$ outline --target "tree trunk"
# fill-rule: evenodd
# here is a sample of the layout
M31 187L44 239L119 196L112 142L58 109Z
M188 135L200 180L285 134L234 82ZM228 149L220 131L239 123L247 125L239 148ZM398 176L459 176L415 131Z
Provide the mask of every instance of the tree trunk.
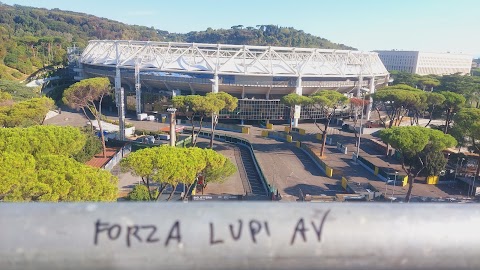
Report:
M171 185L172 187L172 191L167 199L167 201L170 201L173 196L174 192L175 193L177 185Z
M320 153L321 158L324 154L324 151L326 143L327 134L327 130L326 127L322 134L322 144L320 152Z
M97 118L97 123L98 123L101 136L101 139L103 151L103 158L106 158L106 148L105 139L102 126L101 123L101 122L100 118Z
M448 130L449 123L449 119L451 114L451 110L449 109L447 109L446 119L445 121L444 134L447 134Z
M425 127L428 127L430 124L433 118L433 111L435 110L435 106L432 106L432 109L429 114L430 114L429 116L429 120L427 124L426 123Z
M191 131L192 139L192 144L194 147L196 143L195 134L194 119L194 118L193 114L190 120L189 118L192 128L192 133Z
M216 126L218 123L218 117L217 115L213 115L212 118L212 126L211 135L210 139L209 148L213 148L214 133L215 133Z
M148 192L150 201L153 200L152 193L151 195L150 188L150 182L148 176L146 179L146 185ZM145 184L145 181L143 177L142 176L142 180Z
M84 107L81 108L85 116L88 120L90 124L90 128L92 133L93 133L93 123L92 121L88 116L86 112Z
M155 197L155 201L158 201L161 196L166 188L168 186L165 184L161 184L161 187L159 189L159 194L158 192L156 199Z
M182 184L185 186L185 191L182 199L185 200L186 197L191 186L191 185Z
M326 143L327 134L328 128L332 118L335 114L335 108L333 112L328 116L325 124L324 125L323 136L322 141L322 145L320 153L320 156L323 156Z
M289 131L288 133L289 135L292 131L292 126L293 126L292 122L294 121L294 116L293 109L291 106L290 112L290 116L289 127Z
M377 112L379 120L382 124L384 128L387 128L387 126L384 120L382 120L380 110L377 108L374 109L377 111Z
M410 201L411 195L413 188L414 180L415 182L415 177L413 175L409 174L407 174L409 178L409 185L407 193L405 198L405 202L409 202Z
M103 158L106 158L106 148L105 139L102 126L101 123L101 103L103 98L103 94L100 98L99 103L99 108L96 115L97 121L99 126L100 134L101 132L101 137L103 152ZM92 102L92 106L94 106L94 102ZM94 108L96 109L95 106Z
M191 139L194 139L193 147L195 147L197 142L198 136L200 133L202 129L203 121L203 116L201 116L200 119L199 124L200 124L198 132L197 137Z

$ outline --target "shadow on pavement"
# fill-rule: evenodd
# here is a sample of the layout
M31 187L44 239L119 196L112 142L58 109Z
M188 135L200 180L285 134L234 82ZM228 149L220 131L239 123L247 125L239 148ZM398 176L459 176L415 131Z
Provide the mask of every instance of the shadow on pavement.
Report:
M303 164L305 170L313 176L326 176L317 166L311 159L308 155L307 155L301 150L294 145L283 142L275 142L277 143L263 144L258 144L253 143L252 145L255 151L267 153L275 153L275 155L280 156L284 155L284 156L292 154Z
M323 195L330 196L334 196L339 193L345 193L341 191L341 187L337 185L326 185L329 189L325 189L318 186L306 184L297 184L297 185L290 187L286 188L284 191L286 194L294 196L298 198L297 201L302 201L302 197L303 199L307 194L316 196Z

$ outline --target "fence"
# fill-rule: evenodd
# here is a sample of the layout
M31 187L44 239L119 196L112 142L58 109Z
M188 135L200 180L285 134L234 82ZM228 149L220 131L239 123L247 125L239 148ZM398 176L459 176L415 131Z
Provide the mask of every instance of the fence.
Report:
M231 124L217 123L216 128L216 130L232 131L233 132L244 133L248 134L249 132L249 127L247 127L239 125ZM202 122L202 129L205 128L211 129L212 124L210 123L212 122ZM187 120L182 120L181 123L186 125L191 126L191 122ZM196 127L200 127L200 122L198 121L194 121L194 126Z
M405 205L380 203L372 204L310 204L298 203L290 204L219 202L193 204L189 203L118 203L0 204L0 237L0 269L16 270L105 269L125 270L130 269L209 269L280 269L339 269L348 270L371 269L409 269L413 270L434 269L480 269L478 254L479 234L475 233L480 226L480 204L427 204Z
M132 144L130 143L124 143L120 144L123 145L116 153L115 155L111 157L111 158L103 167L103 169L110 171L112 170L115 165L119 163L122 159L132 151Z

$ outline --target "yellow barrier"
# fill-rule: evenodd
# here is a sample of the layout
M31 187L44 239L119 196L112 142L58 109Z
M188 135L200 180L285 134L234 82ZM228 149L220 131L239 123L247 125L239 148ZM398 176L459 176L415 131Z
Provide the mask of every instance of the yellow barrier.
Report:
M272 130L273 128L273 124L269 123L266 125L266 128Z
M333 169L327 166L326 165L326 169L325 172L326 170L326 175L329 177L333 177Z
M316 139L320 140L321 142L323 137L322 134L318 133L317 133L316 135Z
M403 187L407 185L408 183L408 176L404 176L404 178L402 180L402 185Z
M347 184L348 182L346 178L342 176L341 182L341 186L346 190L347 188Z
M376 175L377 176L379 172L379 168L376 166L375 165L374 175Z
M165 123L166 121L166 117L162 117L161 119L162 123Z
M296 141L296 147L300 148L301 146L301 142L300 141Z
M242 127L242 133L247 134L251 133L250 132L249 133L250 129L249 127Z
M306 134L306 130L304 129L299 129L299 134L301 135L305 135Z
M284 130L287 134L288 133L290 132L290 127L285 127Z
M439 177L437 176L428 176L427 179L427 184L432 185L438 184L439 180Z
M292 136L291 135L287 135L286 138L287 142L292 142Z
M264 137L268 137L269 132L266 130L262 130L261 136Z

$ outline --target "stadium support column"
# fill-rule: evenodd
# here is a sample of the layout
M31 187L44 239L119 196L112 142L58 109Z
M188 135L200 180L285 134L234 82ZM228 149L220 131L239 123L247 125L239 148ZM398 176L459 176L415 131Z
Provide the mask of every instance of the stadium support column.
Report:
M375 78L373 75L370 80L369 87L369 94L371 95L375 93ZM371 120L370 119L372 108L373 100L371 96L370 95L369 102L367 108L367 120Z
M301 110L301 106L299 105L295 105L294 114L294 127L298 127L298 121L300 117ZM302 78L298 76L296 84L295 93L299 95L303 95L302 80Z
M218 74L214 74L214 76L212 82L212 92L214 93L218 93L219 89L219 81Z
M212 92L214 93L218 93L219 87L219 80L218 75L219 74L215 73L212 82ZM218 115L217 113L213 113L211 119L211 125L212 135L213 137L213 132L214 128L218 122ZM210 148L214 147L213 146L213 138L212 136L210 143Z
M140 78L139 65L137 62L135 65L135 88L136 106L136 115L141 114L142 110L141 97L141 87Z
M120 69L117 65L116 69L115 84L115 99L118 110L119 126L119 139L121 140L125 140L125 121L124 100L124 90L122 86L121 88L121 78Z

